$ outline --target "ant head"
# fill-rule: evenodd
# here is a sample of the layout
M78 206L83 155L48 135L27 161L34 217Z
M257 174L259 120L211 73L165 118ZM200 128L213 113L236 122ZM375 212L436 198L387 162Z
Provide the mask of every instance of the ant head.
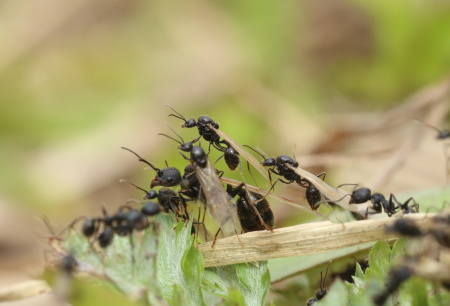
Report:
M182 125L183 129L185 127L190 128L196 126L196 122L195 119L192 118L188 120L186 120L184 116L183 116L179 113L173 109L173 108L166 104L165 105L165 106L171 109L176 114L169 114L169 117L172 116L174 117L182 120L186 122Z
M331 261L329 261L327 267L326 271L325 276L326 277L322 278L322 270L321 273L321 277L320 288L317 292L316 290L316 298L319 300L326 296L327 292L326 288L325 290L324 288L327 276L327 275Z
M182 128L191 128L197 126L197 123L194 118L190 118L189 120L185 120L185 122L182 126Z
M207 163L207 156L203 149L202 148L198 146L194 146L191 151L191 160L195 162L199 167L204 168L206 167Z
M172 131L180 140L178 140L168 135L163 133L159 133L158 135L161 135L169 138L175 141L180 144L178 147L181 151L188 152L189 152L192 150L193 144L197 142L202 137L200 136L190 142L184 142L183 138L170 127L171 126L166 123L166 124Z
M275 166L276 162L275 158L266 158L263 162L259 163L263 166Z
M178 169L177 169L173 167L168 167L159 171L156 176L151 182L150 187L151 189L157 186L172 187L178 185L181 181L181 175Z

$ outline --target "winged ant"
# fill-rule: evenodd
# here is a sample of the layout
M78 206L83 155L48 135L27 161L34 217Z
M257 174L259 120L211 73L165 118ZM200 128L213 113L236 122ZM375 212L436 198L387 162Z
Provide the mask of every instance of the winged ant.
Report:
M268 230L272 231L274 226L274 216L267 200L259 193L248 191L245 183L241 183L240 185L234 188L229 183L227 186L227 193L233 198L239 196L236 202L238 216L243 232L257 231L262 230Z
M175 114L170 114L170 115L186 122L181 126L184 128L190 128L197 127L200 136L196 140L202 137L205 140L217 150L223 153L223 154L216 162L221 158L224 157L225 162L231 171L235 170L240 163L239 152L231 146L229 142L225 140L221 140L219 135L216 133L216 129L219 129L219 124L217 123L211 118L207 116L200 116L197 121L193 118L186 120L186 118L169 106L165 105L175 112ZM190 150L188 143L187 142L185 147L181 142L179 149L188 153ZM162 134L168 137L173 139L172 137ZM181 138L178 134L176 135ZM182 140L183 144L185 142Z

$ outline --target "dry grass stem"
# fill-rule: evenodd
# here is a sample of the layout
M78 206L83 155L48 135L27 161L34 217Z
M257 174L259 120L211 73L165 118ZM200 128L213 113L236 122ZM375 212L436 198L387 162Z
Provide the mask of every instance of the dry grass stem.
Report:
M249 232L241 235L229 237L217 240L214 249L211 241L197 246L204 258L205 267L220 266L247 262L260 261L275 258L298 256L321 253L365 243L389 239L398 238L397 234L387 234L384 228L394 222L396 218L385 218L381 219L359 221L336 224L329 221L311 223L277 229L270 231ZM404 217L416 219L420 223L428 221L429 214L415 214Z

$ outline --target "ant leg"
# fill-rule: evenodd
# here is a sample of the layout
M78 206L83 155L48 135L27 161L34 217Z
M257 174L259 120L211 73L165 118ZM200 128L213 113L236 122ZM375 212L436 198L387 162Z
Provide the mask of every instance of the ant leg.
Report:
M339 185L335 188L339 188L343 186L355 186L353 190L353 191L360 185L358 184L341 184Z
M241 246L242 248L243 246L242 241L240 239L239 235L235 229L236 237L237 237L239 242Z
M215 248L214 247L216 243L217 237L219 234L221 230L221 228L219 228L214 237L214 238L211 248Z
M317 175L316 176L320 178L324 181L326 176L326 172L323 172Z
M247 160L247 168L248 172L252 178L254 183L255 183L255 186L258 187L257 181L256 180L253 175L251 171L250 164ZM240 165L240 166L242 170L242 162Z
M214 167L218 161L225 156L224 155L223 153L214 163Z

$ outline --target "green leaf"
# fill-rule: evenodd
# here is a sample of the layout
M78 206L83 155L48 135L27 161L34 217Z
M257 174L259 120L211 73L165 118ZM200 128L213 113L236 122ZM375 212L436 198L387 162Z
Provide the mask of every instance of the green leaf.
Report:
M191 226L186 226L180 221L174 230L173 227L175 221L173 215L162 215L157 216L161 224L161 230L157 264L158 279L162 295L167 302L172 305L179 305L180 299L183 305L203 305L203 299L200 285L203 273L203 258L194 245L191 233Z
M254 263L246 263L205 269L203 284L204 284L204 289L211 293L222 297L230 301L232 301L236 297L232 289L237 289L243 297L246 305L263 305L266 294L270 284L270 275L267 262Z
M406 254L406 250L407 238L401 238L397 240L393 246L392 249L390 257L391 261L395 258L398 258Z
M146 297L155 304L158 304L159 296L159 290L158 283L153 281L156 277L155 261L156 255L155 243L152 244L147 241L157 241L157 227L151 226L144 231L142 242L139 247L138 252L131 246L136 244L134 236L128 237L120 237L115 234L112 244L107 249L96 251L98 246L93 247L86 238L74 230L69 231L63 245L65 249L73 253L79 263L81 270L88 273L109 281L115 287L127 295L137 297L141 297L143 292L147 292Z
M369 254L369 265L371 270L383 278L385 278L387 274L389 269L389 265L391 250L388 244L384 241L379 241L373 247Z
M364 277L364 273L359 263L357 262L356 261L355 276L355 277L359 278L363 278Z

